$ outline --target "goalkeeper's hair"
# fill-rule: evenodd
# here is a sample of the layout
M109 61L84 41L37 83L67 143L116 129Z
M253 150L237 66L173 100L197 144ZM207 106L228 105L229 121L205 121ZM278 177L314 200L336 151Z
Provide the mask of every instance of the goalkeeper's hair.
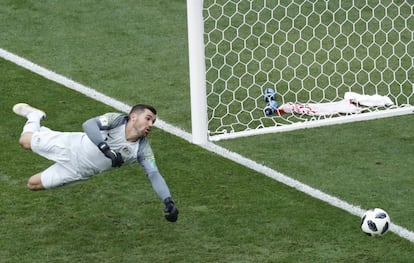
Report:
M133 113L137 113L138 114L142 112L146 109L150 110L153 114L157 115L157 111L156 110L153 106L146 104L136 104L138 105L133 106L129 114Z

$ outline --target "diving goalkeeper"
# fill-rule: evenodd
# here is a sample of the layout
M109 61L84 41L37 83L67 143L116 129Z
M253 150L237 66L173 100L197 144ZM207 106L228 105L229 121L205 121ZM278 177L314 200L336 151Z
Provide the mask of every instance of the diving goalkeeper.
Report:
M27 119L19 140L20 145L25 149L30 150L46 158L55 162L55 163L43 171L30 177L27 185L30 190L40 190L56 188L84 181L101 172L130 163L139 163L145 171L152 185L153 189L165 204L164 210L166 219L171 222L177 221L178 212L167 185L156 165L152 149L146 137L150 132L156 119L156 109L150 105L140 104L133 106L129 114L117 113L108 113L89 119L83 123L83 132L59 132L40 125L40 121L46 117L46 113L25 103L18 103L12 108L15 113Z

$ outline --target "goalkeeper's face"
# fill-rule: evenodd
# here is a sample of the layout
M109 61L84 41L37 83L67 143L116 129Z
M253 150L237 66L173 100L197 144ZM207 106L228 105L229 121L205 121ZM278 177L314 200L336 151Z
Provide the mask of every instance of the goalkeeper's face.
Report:
M135 136L139 137L143 137L147 136L150 132L154 124L156 119L156 115L148 109L144 109L143 111L131 113L130 116L130 121L132 125L132 129Z

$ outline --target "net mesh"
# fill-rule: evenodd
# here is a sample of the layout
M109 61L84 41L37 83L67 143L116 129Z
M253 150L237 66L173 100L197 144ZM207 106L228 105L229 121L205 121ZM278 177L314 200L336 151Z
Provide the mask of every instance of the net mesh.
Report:
M388 96L397 108L413 104L414 71L413 67L414 47L414 9L412 1L396 1L384 0L376 1L360 0L356 1L324 0L308 1L296 0L205 0L203 12L204 19L208 117L208 127L210 135L276 126L281 126L315 119L315 117L298 114L275 114L267 117L263 111L266 106L263 96L264 88L273 88L276 92L275 98L279 105L289 102L310 103L335 102L343 99L345 93L350 91L366 95L376 94ZM374 111L389 109L385 107L368 109ZM336 117L330 116L318 116L318 119Z

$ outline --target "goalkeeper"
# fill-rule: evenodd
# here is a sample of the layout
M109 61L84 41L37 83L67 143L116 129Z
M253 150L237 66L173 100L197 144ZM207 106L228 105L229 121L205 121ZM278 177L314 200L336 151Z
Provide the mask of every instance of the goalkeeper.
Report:
M151 147L146 137L150 132L156 119L156 109L150 105L140 104L134 106L128 115L120 113L108 113L90 119L83 123L83 132L57 132L40 125L40 121L46 117L46 113L25 103L14 104L13 110L16 114L28 118L18 143L25 149L30 150L56 163L45 170L30 177L27 185L30 190L40 190L56 188L84 181L101 172L130 163L139 163L145 171L157 195L164 201L167 221L175 222L178 217L178 211L172 198L168 186L157 168Z

